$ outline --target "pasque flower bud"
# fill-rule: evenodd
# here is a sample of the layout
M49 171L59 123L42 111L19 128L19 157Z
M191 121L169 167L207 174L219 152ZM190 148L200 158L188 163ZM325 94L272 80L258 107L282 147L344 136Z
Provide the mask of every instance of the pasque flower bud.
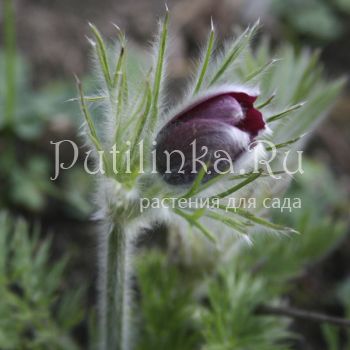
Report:
M243 157L258 134L267 127L261 113L253 105L258 96L244 92L231 90L210 94L185 108L173 117L158 133L156 149L157 170L163 177L165 181L171 184L187 184L193 182L201 167L201 163L192 161L196 157L201 157L200 161L211 165L216 161L218 162L216 167L210 166L204 179L208 179L228 169L229 162L218 161L220 157L230 158L233 164Z

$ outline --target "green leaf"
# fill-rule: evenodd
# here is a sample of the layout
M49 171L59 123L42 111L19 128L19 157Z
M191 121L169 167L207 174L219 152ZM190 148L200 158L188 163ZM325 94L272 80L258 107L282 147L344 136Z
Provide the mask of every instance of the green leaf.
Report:
M298 233L298 231L294 230L294 229L273 223L255 215L251 213L250 212L240 208L231 208L224 205L220 205L219 208L226 211L234 213L254 223L275 231L278 231L285 234Z
M186 194L183 196L181 197L184 198L189 198L198 193L198 191L206 174L207 174L208 164L204 166L203 166L198 173L193 184Z
M122 76L121 67L122 67L125 56L125 51L124 42L122 42L122 47L121 45L119 56L117 60L114 76L113 81L112 87L115 88L116 88L120 79L121 74Z
M256 109L260 110L265 107L269 105L273 100L276 96L276 93L273 94L268 98L266 100L256 107Z
M194 93L195 95L200 90L207 72L209 63L211 58L215 39L215 32L213 22L211 19L211 29L208 40L206 51L205 50L206 53L203 60L201 69L200 69L197 82L195 86Z
M202 233L203 233L205 237L209 240L214 243L217 243L217 239L216 238L209 230L190 214L188 214L179 209L174 209L174 212L185 219L190 223L190 225L195 227Z
M284 117L290 114L290 113L295 111L300 108L304 106L305 103L299 103L297 104L292 106L283 111L276 114L267 118L267 122L270 123L279 120Z
M160 35L160 39L158 51L158 55L157 59L153 85L152 95L153 97L152 102L151 121L151 130L153 130L155 126L158 117L159 103L159 99L164 67L166 47L168 34L169 11L167 9L164 21L162 27Z
M259 67L254 71L248 74L244 79L246 83L258 77L262 74L267 72L272 65L279 61L278 59L272 59L272 60L266 63ZM270 100L268 103L271 102Z
M150 112L152 100L152 93L151 88L148 82L146 84L144 97L140 105L141 106L145 105L144 110L140 117L136 126L135 138L133 142L132 141L131 152L131 159L134 159L135 154L135 150L137 146L137 144L141 141L141 137L144 131L146 124L147 118Z
M286 147L293 144L297 142L305 136L306 135L302 135L298 137L288 141L282 142L284 143L277 144L272 147L266 147L266 151L269 151Z
M215 195L211 196L210 198L212 199L217 198L221 199L227 197L237 191L244 187L250 183L254 181L261 176L262 172L260 171L256 173L252 173L249 177L238 184L233 186L227 190Z
M240 55L243 51L249 44L256 32L260 22L258 20L251 28L247 28L233 44L232 47L225 56L217 69L214 73L208 85L211 86L217 82Z
M91 23L89 23L89 25L93 33L96 40L96 45L93 45L96 49L97 54L100 64L105 81L108 88L110 88L113 86L107 57L107 52L105 44L103 39L100 33L96 27L96 26Z
M228 217L215 212L207 212L206 215L208 217L226 225L232 228L238 233L242 235L247 236L247 228L251 225L247 225L231 217Z

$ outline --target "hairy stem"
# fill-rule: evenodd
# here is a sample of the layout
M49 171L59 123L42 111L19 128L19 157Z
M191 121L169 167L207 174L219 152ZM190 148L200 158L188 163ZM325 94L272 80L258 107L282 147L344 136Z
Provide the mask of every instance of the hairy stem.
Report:
M131 270L129 262L130 244L131 246L130 238L122 224L115 223L106 238L104 244L101 248L106 254L102 262L103 266L100 272L102 275L99 282L104 284L100 296L100 335L101 339L100 346L100 350L129 350L130 346L130 341L129 337L130 331L129 321L130 319L129 310L130 306L129 297L130 278Z

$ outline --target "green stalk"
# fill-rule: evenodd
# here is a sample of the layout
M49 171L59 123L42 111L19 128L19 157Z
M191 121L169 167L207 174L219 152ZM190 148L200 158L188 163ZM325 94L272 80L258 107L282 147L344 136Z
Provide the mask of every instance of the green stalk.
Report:
M100 350L130 350L130 327L129 322L130 318L129 285L131 271L129 262L130 240L123 225L119 224L115 224L107 238L104 248L107 254L103 261L104 266L100 272L104 274L100 281L106 285L101 290L100 301L101 312L100 317L100 329L101 335Z
M5 125L12 127L14 117L15 101L15 96L16 92L15 85L15 39L14 12L12 0L4 0L4 33L5 53L6 71L5 69L6 80L5 78L6 86L5 115Z

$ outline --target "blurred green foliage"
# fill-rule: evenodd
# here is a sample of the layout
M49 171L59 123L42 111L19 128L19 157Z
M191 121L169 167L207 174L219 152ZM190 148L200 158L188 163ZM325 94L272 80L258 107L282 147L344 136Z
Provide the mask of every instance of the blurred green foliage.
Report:
M146 250L139 256L137 263L137 278L140 294L136 307L141 310L138 322L139 332L136 349L183 350L187 349L220 350L292 350L294 339L298 336L290 331L290 321L284 318L258 313L260 305L283 305L284 296L292 293L296 278L306 272L309 267L326 258L345 236L346 228L343 219L347 201L328 170L323 166L313 161L305 162L304 166L315 175L315 170L320 181L327 181L331 190L320 199L319 188L312 177L299 176L286 196L302 196L303 208L286 213L275 212L276 219L285 224L294 225L302 234L284 237L255 234L253 247L242 245L230 259L209 274L183 263L179 259L172 261L164 251ZM67 262L66 258L53 263L49 261L51 246L50 240L40 240L38 230L32 229L22 220L11 220L8 215L0 214L0 292L2 299L0 306L0 349L80 349L71 336L72 330L87 316L83 303L83 290L67 290L63 283ZM328 350L349 349L342 345L344 336L335 326L321 325ZM330 291L349 315L350 285L346 279L334 290ZM93 325L89 331L93 335Z
M10 88L8 83L4 78L0 82L0 106L1 110L0 119L0 129L10 128L17 137L23 140L30 141L36 141L42 134L48 121L57 116L58 110L61 117L72 118L76 117L76 121L78 122L79 111L77 106L71 103L65 102L75 94L74 85L61 82L53 82L36 91L31 87L32 75L31 68L28 62L21 55L17 54L13 57L14 73L14 91L9 91ZM5 107L9 98L17 100L11 112L11 121L8 125L8 119L5 118ZM2 77L6 76L7 65L6 54L0 50L0 73Z
M75 93L72 85L56 82L38 91L34 91L30 85L30 68L21 56L15 56L15 76L14 83L16 102L10 119L4 118L5 113L4 111L10 92L5 80L0 82L0 109L4 112L0 114L0 146L2 150L0 154L0 177L2 184L0 191L0 207L13 207L22 208L29 211L38 212L42 211L47 203L48 197L54 198L67 203L70 209L75 208L72 212L73 216L84 217L91 212L91 208L84 196L87 191L80 192L76 190L85 184L87 189L90 185L89 178L81 171L78 188L72 183L74 178L76 179L78 171L66 173L62 186L68 190L63 192L49 179L52 175L53 163L43 144L47 129L52 121L65 123L64 121L76 116L76 123L69 123L74 130L78 124L78 109L75 104L66 102ZM5 55L0 52L0 76L3 76L6 69ZM69 183L74 186L66 188Z
M141 332L140 340L137 349L141 350L154 349L162 349L191 350L198 347L199 339L201 338L196 329L195 315L195 307L192 287L187 284L181 284L181 272L176 266L172 266L161 253L151 251L139 257L138 266L138 280L142 293L141 299L142 317L140 321Z
M304 166L310 176L297 176L295 183L285 196L293 197L300 196L303 204L302 209L295 209L291 212L275 212L275 218L281 223L290 225L302 233L288 237L276 237L275 235L255 234L253 247L241 245L231 259L209 275L201 272L195 277L193 268L179 263L171 263L164 253L158 252L145 253L139 260L138 276L141 293L141 308L143 317L141 325L140 349L147 350L155 349L154 345L160 339L164 340L162 350L196 349L215 350L258 350L289 349L293 348L293 339L298 336L290 332L288 319L272 316L257 314L260 305L282 305L285 294L292 293L296 278L303 275L310 267L326 257L344 238L346 234L345 216L348 203L328 169L320 164L304 160ZM328 325L322 325L324 340L328 345L328 350L340 350L339 329ZM330 291L349 313L350 283L340 284L339 290ZM320 193L319 184L327 183L329 191ZM188 344L189 340L195 340L196 348L192 343ZM315 173L319 181L315 181Z
M210 280L208 288L208 297L209 307L202 307L200 315L201 330L204 336L204 344L203 349L210 350L241 350L245 349L250 350L280 350L289 348L287 345L287 340L290 335L287 329L287 323L275 317L258 315L256 313L259 306L266 303L270 303L277 297L279 297L278 290L269 285L267 280L262 277L253 276L247 271L238 271L235 266L228 265L219 270L217 277Z
M309 40L321 43L327 43L338 38L344 34L349 20L346 16L350 14L350 0L287 0L283 1L277 0L272 0L272 7L276 16L281 19L281 23L286 30L286 34L290 36L294 39L299 36L307 37Z
M70 334L73 328L81 322L84 316L83 300L84 288L73 289L69 291L64 290L62 283L64 271L67 267L67 256L51 264L49 260L50 255L51 243L49 239L40 242L39 231L34 229L31 235L29 227L23 220L11 220L8 215L0 212L0 293L1 297L0 308L0 348L8 350L31 349L73 349L79 349Z
M31 86L31 70L29 64L16 51L16 45L13 4L11 0L5 0L4 5L4 51L0 53L0 76L5 78L0 81L0 207L20 209L35 212L43 211L49 198L54 198L67 204L71 215L77 217L84 217L92 211L84 195L86 192L80 192L76 189L90 186L89 178L80 170L79 186L74 185L73 180L77 178L78 171L69 173L64 179L63 184L64 192L50 180L53 165L42 144L42 140L47 132L48 126L53 120L58 121L71 120L76 116L76 123L72 127L78 126L79 114L76 104L65 102L75 94L73 86L66 83L54 82L38 91L33 90ZM67 183L72 185L67 189Z

